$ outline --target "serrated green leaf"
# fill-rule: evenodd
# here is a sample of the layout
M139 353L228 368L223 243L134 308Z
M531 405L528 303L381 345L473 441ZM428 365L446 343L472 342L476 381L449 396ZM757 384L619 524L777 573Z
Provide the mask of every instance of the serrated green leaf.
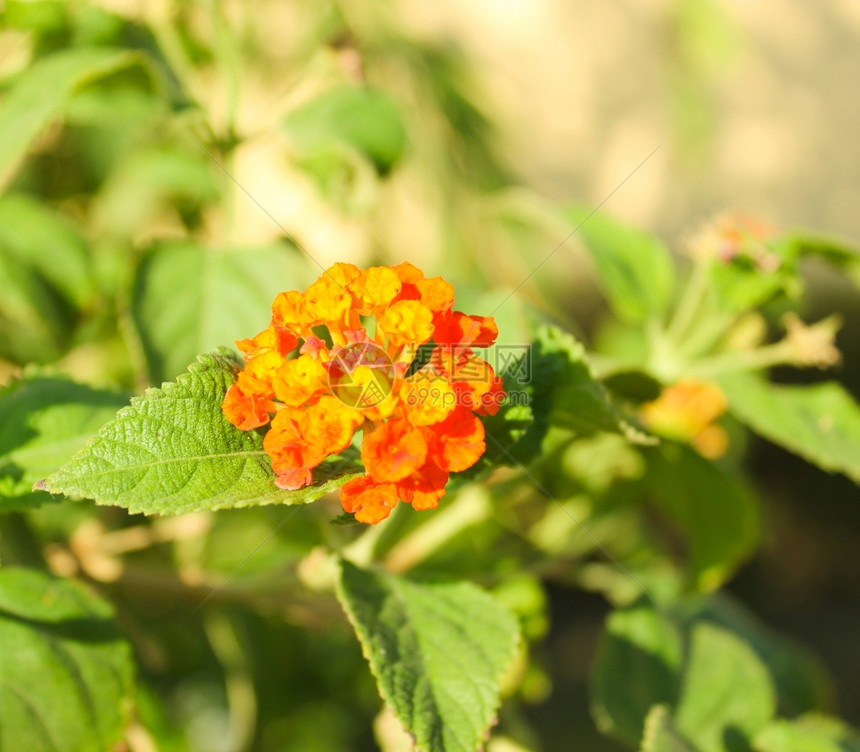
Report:
M188 243L174 243L154 247L144 258L137 273L132 311L150 366L153 383L172 378L200 353L213 349L220 344L253 335L267 326L271 317L271 304L278 292L289 289L303 289L311 281L313 271L295 249L285 245L254 249L210 249Z
M72 460L40 484L44 490L80 498L93 498L97 503L122 506L133 512L170 514L268 504L306 504L339 487L356 473L356 465L343 459L333 458L317 468L314 484L296 491L279 490L274 484L274 474L262 446L263 436L255 431L243 432L228 423L220 408L227 389L234 382L240 365L236 356L224 351L199 356L197 362L175 381L135 399L98 433Z
M499 706L500 679L513 659L519 638L517 619L488 594L470 583L438 584L419 584L379 571L363 570L344 560L337 594L358 636L382 695L415 741L419 752L475 752L482 742Z
M732 375L718 378L718 382L726 395L731 413L755 432L825 470L832 472L840 472L860 484L860 408L848 392L839 383L831 382L809 386L776 386L759 377L748 375Z
M346 86L328 90L291 112L284 120L284 130L298 148L312 155L329 153L332 145L339 143L354 149L374 164L380 175L386 174L401 156L406 144L406 132L402 116L396 102L385 92L369 88Z
M695 752L691 745L687 742L676 728L668 707L664 705L658 705L653 707L646 718L640 752Z
M87 440L127 402L126 395L81 385L64 378L34 375L15 382L0 390L0 513L37 505L51 499L45 492L32 492L33 485L66 462L84 445Z
M0 144L4 145L0 153L0 189L6 185L35 138L48 124L62 115L63 109L74 93L93 81L128 67L145 64L145 59L138 53L104 47L78 47L59 51L36 62L23 73L5 95L0 106Z
M534 340L513 359L506 359L506 368L502 375L508 397L498 414L482 418L487 435L487 449L479 462L462 475L462 479L471 478L498 464L527 464L540 453L543 440L551 426L572 430L583 436L603 432L618 433L634 444L654 444L653 439L626 421L617 407L611 403L605 388L594 376L587 361L584 347L569 334L555 326L541 326L536 332Z
M605 388L594 376L586 359L585 347L569 334L556 327L543 327L537 333L531 352L535 416L537 420L544 420L547 424L569 429L584 435L602 431L617 433L636 443L653 443L651 439L628 423L610 401Z
M837 719L822 715L812 714L791 720L776 720L763 729L754 740L754 752L860 752L860 734Z
M659 317L665 314L674 296L675 276L671 253L658 239L624 224L604 214L585 207L573 206L564 212L584 244L596 269L600 285L614 311L622 318L632 321L642 321L650 317Z
M615 612L609 617L593 673L593 711L598 724L602 729L632 744L637 744L642 736L646 717L653 705L664 705L672 709L672 719L679 732L698 750L729 752L748 748L751 736L767 723L775 712L776 700L773 683L767 668L751 646L731 630L693 612L659 612L643 601L630 607Z
M121 738L129 707L133 673L130 649L119 636L109 607L75 583L58 579L32 570L4 567L0 572L0 643L3 647L0 662L0 707L4 708L0 728L0 749L63 752L101 752L114 748Z
M726 581L737 568L756 548L759 537L759 512L757 500L744 484L687 446L664 441L661 446L645 453L648 468L646 483L654 502L682 527L688 542L688 564L691 578L696 587L710 592Z

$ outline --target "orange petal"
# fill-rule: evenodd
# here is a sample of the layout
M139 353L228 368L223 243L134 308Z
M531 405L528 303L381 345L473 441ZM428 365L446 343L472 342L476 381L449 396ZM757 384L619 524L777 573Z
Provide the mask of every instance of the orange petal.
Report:
M375 524L388 517L391 511L399 499L395 486L390 483L377 483L368 474L349 481L342 486L340 494L341 502L345 511L355 515L356 520L367 523Z
M421 432L404 419L391 419L364 436L361 449L362 460L369 474L378 481L396 481L404 478L419 468L425 461L428 449L427 443Z
M423 429L428 437L431 455L444 471L458 472L471 467L482 455L486 449L484 428L482 422L469 409L460 406L443 422Z
M246 431L264 425L269 422L269 401L253 395L246 395L238 384L232 384L228 390L222 404L222 410L228 421L238 428Z
M429 461L415 473L396 484L397 492L402 500L411 503L415 510L424 510L436 508L440 499L445 495L445 488L450 474L433 461Z

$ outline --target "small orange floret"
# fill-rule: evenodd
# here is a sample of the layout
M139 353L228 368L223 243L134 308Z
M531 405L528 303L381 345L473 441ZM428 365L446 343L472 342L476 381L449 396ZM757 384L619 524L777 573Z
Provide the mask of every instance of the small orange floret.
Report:
M242 391L238 383L234 383L227 391L222 407L224 414L232 424L241 430L247 431L263 425L269 422L269 400L246 394Z
M272 305L272 324L284 328L300 336L304 330L310 323L311 319L306 309L306 303L304 294L297 291L286 291L278 294Z
M273 383L273 389L276 398L288 406L298 407L310 401L313 396L325 389L326 370L320 362L308 354L302 354L298 358L283 361L274 376Z
M402 500L412 504L413 508L419 511L436 508L440 499L444 496L449 474L434 461L429 460L415 473L397 483L397 490Z
M236 341L237 346L247 360L268 352L275 352L284 357L297 347L298 340L293 333L283 327L270 324L271 325L251 339L245 339Z
M457 472L467 469L475 464L485 451L485 434L483 423L466 407L458 407L442 422L427 429L430 434L430 443L432 454L443 470Z
M370 476L379 481L398 481L408 476L420 467L426 459L428 449L426 440L420 431L405 420L395 418L379 426L369 434L365 434L361 449L361 458Z
M271 460L277 488L295 490L312 483L314 470L327 458L345 451L353 442L356 431L366 426L360 447L366 474L348 481L340 490L343 508L361 522L376 523L386 518L401 499L419 510L435 508L444 495L449 474L473 467L485 450L485 433L478 415L495 414L505 393L500 380L472 348L491 346L498 334L494 320L453 311L454 289L442 277L426 278L421 270L406 261L396 266L362 270L346 262L332 265L304 292L286 290L274 299L270 325L252 338L237 341L246 364L226 393L221 407L229 422L244 431L270 424L262 445ZM431 339L435 345L428 363L413 372L417 355Z
M378 327L388 336L391 343L398 348L412 343L422 344L428 341L433 335L433 316L431 310L418 301L412 300L405 300L394 303L377 319Z
M420 295L420 301L428 308L435 313L444 313L451 309L454 303L454 291L453 286L440 277L419 280L416 285Z
M492 317L485 317L469 316L458 311L452 311L434 317L434 341L440 345L454 345L478 347L488 347L494 343L498 335L498 329Z
M367 315L374 314L394 301L401 289L401 280L394 271L386 267L371 267L360 274L350 285L350 291L353 295L362 313Z
M396 487L391 483L380 483L374 480L367 474L350 480L341 487L341 502L345 512L354 514L357 521L366 523L375 524L387 518L399 499Z

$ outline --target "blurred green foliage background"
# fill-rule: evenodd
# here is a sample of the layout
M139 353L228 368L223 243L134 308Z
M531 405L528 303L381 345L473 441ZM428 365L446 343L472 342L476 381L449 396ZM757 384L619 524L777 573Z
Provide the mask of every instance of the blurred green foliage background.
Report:
M804 226L860 238L860 100L852 93L860 76L860 6L852 0L768 3L706 0L620 0L603 3L532 0L174 1L7 1L0 4L0 94L7 116L0 128L0 384L29 364L46 364L90 384L128 392L175 377L196 354L263 328L275 291L303 287L319 273L316 264L412 261L430 274L444 274L476 312L502 301L569 232L554 202L596 204L680 246L712 214L736 207L781 227ZM353 638L339 617L302 602L279 603L325 516L305 509L281 527L282 510L263 508L190 519L130 560L112 592L124 631L135 637L142 677L142 713L168 750L374 750L369 724L380 703ZM771 625L813 648L836 677L838 707L847 721L860 725L860 551L860 495L852 482L788 460L781 450L759 442L748 456L765 501L764 546L731 588ZM586 679L606 607L602 597L549 586L547 604L528 578L508 596L535 619L537 668L522 681L523 709L502 720L544 749L612 750L615 745L597 734L587 712ZM598 334L602 305L574 238L520 289L518 294L588 339ZM812 320L839 310L846 320L838 342L847 362L840 378L860 391L860 314L843 278L815 266L808 314ZM81 524L91 510L47 506L33 513L43 541L87 548L87 535L126 525L117 509ZM195 566L228 574L254 550L237 581L219 591L222 608L210 619L191 608L206 591ZM21 518L3 518L4 554L25 562L30 552ZM520 302L511 302L496 314L507 341L518 342ZM116 552L135 552L135 540L119 537ZM69 563L59 554L50 567L59 572ZM181 589L166 570L182 571Z

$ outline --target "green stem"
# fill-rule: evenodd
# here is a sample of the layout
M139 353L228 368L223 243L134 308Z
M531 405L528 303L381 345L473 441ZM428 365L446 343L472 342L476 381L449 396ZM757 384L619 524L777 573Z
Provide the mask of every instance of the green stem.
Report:
M686 287L672 319L667 329L668 338L679 343L695 319L707 292L707 267L705 263L697 261L694 266Z
M793 349L788 343L783 341L758 349L747 351L725 353L706 358L695 364L690 370L690 374L699 377L709 377L725 373L755 370L761 370L780 365L795 365L795 354Z

